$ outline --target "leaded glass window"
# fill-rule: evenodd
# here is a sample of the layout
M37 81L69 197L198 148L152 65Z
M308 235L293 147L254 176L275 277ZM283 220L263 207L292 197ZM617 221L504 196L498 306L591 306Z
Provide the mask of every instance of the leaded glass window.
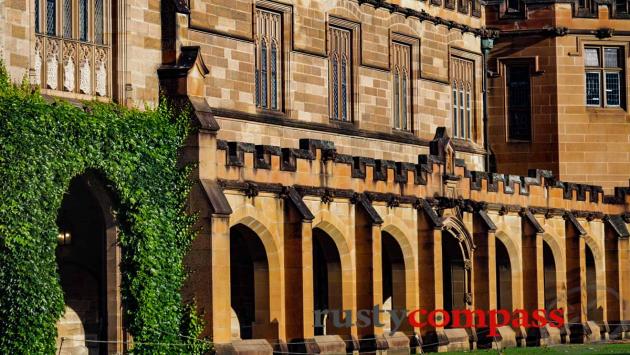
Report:
M392 42L391 49L391 54L392 62L391 66L394 77L393 84L393 89L394 95L393 100L394 120L393 125L394 129L407 130L411 129L411 87L407 83L411 83L411 45L399 42Z
M46 0L46 33L53 36L56 35L56 1L54 0Z
M79 0L79 38L81 41L88 42L88 25L89 27L88 18L88 0Z
M281 71L282 49L282 17L280 13L265 9L257 8L255 15L256 67L255 70L255 102L257 107L265 109L277 110L281 110L281 100L282 78Z
M452 79L453 129L453 136L462 139L473 139L474 118L475 116L474 105L474 61L454 56L451 59L450 70Z
M103 44L104 29L103 12L104 12L103 5L103 0L95 0L94 5L95 9L94 22L94 39L95 43L99 44Z
M584 51L585 75L585 87L586 103L588 106L609 107L621 107L624 98L623 87L624 89L623 76L623 59L621 47L586 47Z
M329 41L329 54L330 82L329 86L330 90L330 115L331 119L343 121L351 121L352 102L350 101L352 88L352 81L351 69L352 65L351 48L351 31L340 27L330 26L328 31Z
M64 7L63 12L63 37L68 38L72 38L72 0L63 0Z

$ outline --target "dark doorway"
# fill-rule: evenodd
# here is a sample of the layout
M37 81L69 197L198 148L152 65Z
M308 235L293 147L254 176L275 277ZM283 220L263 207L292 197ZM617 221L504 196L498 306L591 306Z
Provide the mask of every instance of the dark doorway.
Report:
M264 246L257 234L243 224L238 224L230 229L230 272L231 294L231 305L238 318L240 329L240 335L241 339L265 338L272 335L268 333L270 316L269 307L269 274L267 257Z
M512 276L511 263L507 249L501 241L497 239L495 244L496 254L496 279L497 301L497 309L506 310L511 313L513 311L512 296ZM498 319L499 323L503 321L502 319Z
M108 340L107 289L106 238L106 223L101 205L95 197L86 177L78 177L73 180L58 212L57 225L59 230L56 256L62 290L66 307L64 314L57 324L58 336L65 339L60 345L62 352L96 354L107 354L107 344L98 341Z
M599 321L601 317L600 313L597 306L597 278L595 262L594 256L590 247L586 244L585 253L586 279L587 301L587 320Z
M325 315L323 311L327 310L338 313L341 318L342 306L342 274L340 256L336 246L332 238L321 229L315 228L313 231L313 280L315 317L319 317L319 319L315 319L315 335L339 334L338 330L332 324L332 314Z
M556 265L552 250L551 249L546 242L543 242L543 253L544 275L544 288L545 310L549 311L552 310L557 309L557 294Z
M464 253L461 244L458 239L449 232L443 232L442 237L443 282L444 292L444 309L450 313L454 310L467 310L466 297L467 287L466 272L464 260ZM461 319L460 324L465 324L465 318Z
M401 247L392 235L386 232L382 232L382 268L383 290L383 297L384 309L393 311L399 313L406 309L406 284L404 258ZM392 330L394 325L390 317L390 324L386 325L386 331ZM384 316L389 317L388 312ZM401 326L405 326L404 321ZM398 329L402 331L407 329Z

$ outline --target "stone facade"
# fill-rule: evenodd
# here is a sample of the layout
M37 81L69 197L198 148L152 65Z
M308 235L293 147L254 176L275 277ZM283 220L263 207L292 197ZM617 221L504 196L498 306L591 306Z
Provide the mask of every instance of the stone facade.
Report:
M132 107L155 106L161 93L174 104L189 107L196 128L182 153L182 163L196 164L189 209L198 215L199 232L186 261L191 273L182 295L195 300L206 324L203 335L211 338L218 351L239 353L373 351L406 352L415 347L438 351L498 346L529 346L627 337L630 314L629 187L624 187L628 175L627 70L628 35L622 30L628 21L601 4L596 15L565 3L525 2L486 6L475 0L382 1L378 0L241 0L85 2L94 10L103 7L102 23L96 15L82 23L79 13L69 17L67 37L61 1L55 2L58 16L52 29L47 26L48 3L17 0L0 3L2 57L15 81L26 76L47 95L71 99L112 100ZM494 339L477 317L472 327L404 326L392 333L393 319L380 315L386 326L358 326L358 312L376 307L393 310L564 310L564 327L502 326ZM584 47L621 49L616 68L588 69L620 76L618 105L586 106ZM510 109L507 77L514 63L527 68L530 107L518 106L531 120L530 138L517 141L508 139ZM119 250L107 251L106 301L119 311L115 263ZM488 58L488 126L484 128L484 58L481 41L499 35ZM351 325L342 328L316 310L350 310ZM109 340L127 339L118 313L109 315L116 327L107 330ZM83 326L70 311L60 325L61 333ZM499 173L490 173L486 161L488 143ZM112 220L106 238L116 238ZM108 347L110 352L124 350L122 343ZM78 354L87 347L75 343Z

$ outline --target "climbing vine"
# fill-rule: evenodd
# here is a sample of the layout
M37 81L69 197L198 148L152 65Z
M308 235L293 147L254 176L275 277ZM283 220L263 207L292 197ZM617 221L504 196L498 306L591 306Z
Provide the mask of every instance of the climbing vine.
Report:
M164 103L154 110L141 111L107 103L87 102L80 107L61 101L50 102L28 86L11 83L4 67L0 65L0 354L55 354L56 323L64 311L64 300L57 269L55 253L57 245L57 214L72 179L87 171L97 171L102 175L115 199L121 250L122 297L126 329L133 336L133 353L165 354L200 353L207 349L206 342L197 340L201 326L190 306L183 304L180 292L185 276L183 258L193 238L193 217L186 214L184 208L190 187L189 170L177 166L178 151L189 131L186 115L174 115Z

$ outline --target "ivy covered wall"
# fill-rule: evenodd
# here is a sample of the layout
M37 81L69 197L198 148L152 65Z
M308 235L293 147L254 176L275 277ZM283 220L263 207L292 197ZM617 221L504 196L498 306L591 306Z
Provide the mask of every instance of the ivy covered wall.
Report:
M97 171L102 176L115 199L122 258L121 262L123 310L127 329L133 337L133 350L137 353L202 353L208 343L196 339L201 327L195 316L182 301L180 292L185 276L183 258L193 238L192 226L193 218L185 214L184 207L190 187L187 169L177 168L178 151L188 133L187 115L174 116L164 104L153 110L142 111L123 108L114 104L90 102L81 107L60 101L50 102L26 85L11 84L3 67L0 73L0 354L55 354L56 323L64 311L64 301L58 275L55 254L58 230L56 222L59 207L72 179L87 171Z

